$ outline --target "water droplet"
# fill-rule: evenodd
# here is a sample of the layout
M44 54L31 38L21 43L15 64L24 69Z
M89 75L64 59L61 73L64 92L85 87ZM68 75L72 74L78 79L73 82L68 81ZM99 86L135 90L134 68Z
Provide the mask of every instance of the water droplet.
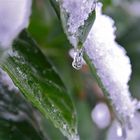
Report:
M118 123L117 126L116 132L118 137L125 139L127 138L127 134L126 129L125 127L127 126L123 125L122 125Z
M117 131L117 135L118 137L122 137L123 133L122 135L123 131L122 133L122 128L119 126L118 125Z
M75 52L74 59L72 63L72 66L76 69L78 70L82 68L83 62L83 49L77 49Z

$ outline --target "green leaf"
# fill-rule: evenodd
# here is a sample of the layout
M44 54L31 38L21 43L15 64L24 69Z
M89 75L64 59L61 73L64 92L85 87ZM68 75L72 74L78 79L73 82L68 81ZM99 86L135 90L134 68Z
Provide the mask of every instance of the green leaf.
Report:
M55 0L49 0L51 4L55 11L55 12L59 19L60 19L60 11L58 2Z
M87 20L85 22L84 26L81 26L79 29L77 35L78 33L78 38L79 42L83 44L85 41L90 31L95 19L95 11L92 11L92 12L89 16Z
M27 118L28 117L32 119L30 120L34 120L33 113L33 111L31 105L25 102L25 101L18 91L14 91L14 90L9 91L7 87L4 85L3 84L1 80L0 82L0 119L9 120L11 120L15 122L21 121Z
M14 122L10 120L8 121L0 119L0 139L3 140L43 140L39 135L38 136L36 132L31 125L26 121L16 122Z
M32 103L43 115L51 120L55 126L55 127L59 128L64 135L68 137L71 137L77 133L76 116L74 107L71 99L66 91L65 87L58 75L57 73L47 60L39 49L34 41L28 36L26 32L23 32L20 36L15 42L12 49L6 53L9 55L5 58L5 61L1 62L1 67L7 72L14 82L15 84L21 91L28 100L32 102Z
M77 101L78 118L79 124L78 122L79 126L79 131L81 139L82 140L99 140L98 137L99 133L94 124L91 117L91 111L89 106L87 102L85 101Z
M43 140L47 138L43 136L45 135L40 131L40 130L38 126L38 122L37 120L39 113L37 114L30 104L26 102L24 98L21 95L18 90L10 90L6 87L8 86L3 85L3 81L0 81L0 139L5 140L20 140L18 139L25 140L32 140L36 139L37 140ZM1 76L1 72L0 74Z
M84 25L80 26L74 37L76 38L78 44L82 44L84 43L92 26L94 22L95 18L95 11L93 10L89 15L88 19L86 20L85 21ZM71 37L71 33L69 32L68 31L68 24L67 26L69 16L68 14L62 6L60 4L60 15L62 24L64 31L68 38ZM80 46L82 45L78 45Z
M104 6L103 5L103 9L105 9L112 4L112 0L101 0L101 2L102 2Z
M83 44L85 41L94 22L95 20L95 10L93 10L89 15L88 19L86 21L85 19L85 24L79 27L79 28L74 37L75 37L77 42L78 46L83 46L78 44ZM57 0L50 0L50 2L56 13L59 19L61 20L64 31L67 36L68 40L71 36L71 34L72 33L68 32L68 24L67 26L69 16L68 14L62 6L62 2L61 0L58 2L55 1Z
M42 116L40 123L41 130L43 130L47 132L46 135L49 140L66 140L66 138L59 132L61 131L57 131L56 128L51 124L53 123L51 123L43 117Z

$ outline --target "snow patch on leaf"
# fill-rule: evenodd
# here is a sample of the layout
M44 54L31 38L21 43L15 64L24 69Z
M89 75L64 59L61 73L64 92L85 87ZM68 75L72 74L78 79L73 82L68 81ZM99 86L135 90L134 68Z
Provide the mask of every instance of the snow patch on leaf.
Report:
M76 34L76 31L77 33L79 27L83 25L84 25L84 21L88 19L89 15L93 10L95 6L95 4L94 0L63 0L63 7L69 15L68 24L67 22L69 29L68 27L68 31L72 34Z
M136 110L137 100L136 100L132 98L129 90L128 81L130 80L131 70L131 66L129 58L126 54L126 52L115 40L115 33L116 28L114 25L114 20L109 17L105 15L103 15L101 11L102 6L101 2L96 5L96 18L93 27L92 27L90 32L84 45L85 47L85 51L89 57L95 67L97 71L97 74L102 82L106 90L109 94L109 98L110 98L115 111L118 118L121 122L121 123L126 125L126 124L130 122L131 119L134 115Z

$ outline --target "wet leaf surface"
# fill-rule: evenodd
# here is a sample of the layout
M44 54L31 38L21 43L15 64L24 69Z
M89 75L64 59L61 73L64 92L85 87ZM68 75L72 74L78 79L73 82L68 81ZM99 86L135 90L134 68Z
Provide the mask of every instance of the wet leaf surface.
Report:
M15 84L29 101L46 117L50 119L56 127L60 129L63 134L68 137L72 137L71 136L76 134L76 119L75 110L72 101L67 92L64 85L58 75L58 74L39 49L34 41L29 37L25 31L20 35L20 36L15 42L12 49L7 52L8 56L1 63L2 68L8 73L14 82Z

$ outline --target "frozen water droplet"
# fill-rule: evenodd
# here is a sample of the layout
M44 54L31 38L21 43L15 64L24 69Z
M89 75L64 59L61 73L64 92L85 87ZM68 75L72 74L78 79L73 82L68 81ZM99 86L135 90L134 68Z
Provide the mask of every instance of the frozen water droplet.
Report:
M123 134L122 129L120 126L117 126L117 135L118 137L122 137Z
M131 119L132 130L131 128L130 130L127 126L123 126L121 129L121 125L116 121L114 121L109 129L107 137L107 140L140 140L140 134L139 132L140 128L140 124L139 126L140 122L140 113L136 112L135 116Z
M108 140L124 140L123 134L124 136L123 132L124 133L122 128L119 122L118 121L114 121L111 126L108 132L107 139Z
M75 52L74 59L72 63L72 66L76 69L78 70L81 69L81 68L83 64L83 49L77 49Z
M129 117L128 116L126 120L127 122L126 123L129 130L132 130L133 128L133 126L132 125ZM133 117L132 116L132 118L133 118Z
M117 125L116 132L118 137L125 139L127 138L127 134L126 129L125 127L127 126L123 125L122 125L118 123Z

